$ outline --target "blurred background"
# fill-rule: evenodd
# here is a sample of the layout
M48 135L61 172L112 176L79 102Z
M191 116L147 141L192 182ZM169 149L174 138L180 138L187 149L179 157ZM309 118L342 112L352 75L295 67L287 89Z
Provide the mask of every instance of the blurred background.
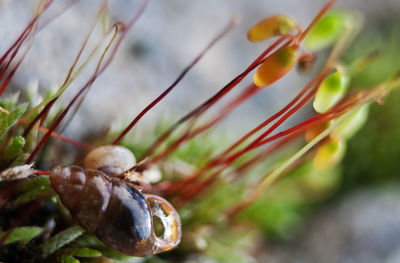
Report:
M172 83L178 75L228 22L233 17L239 18L241 22L202 59L167 98L151 111L136 128L136 133L152 129L160 118L176 119L212 95L239 73L267 46L262 43L256 44L246 41L247 29L262 18L275 14L287 14L305 28L325 2L318 0L268 0L236 1L228 0L178 1L150 0L150 4L138 22L131 30L110 67L95 83L79 112L64 133L75 138L83 138L89 131L105 129L111 123L117 127L122 127L162 91ZM400 92L395 92L389 96L383 105L372 105L368 122L362 130L349 142L345 158L320 198L308 199L301 194L291 198L276 198L264 214L262 204L254 206L247 212L261 228L266 237L256 257L258 262L400 262L400 193L399 189L400 129ZM85 0L79 2L37 34L31 50L13 80L14 91L25 88L27 83L39 83L40 93L61 84L98 10L100 1ZM373 50L380 50L381 57L352 79L352 88L370 87L400 71L400 0L342 0L334 7L356 10L364 16L364 28L343 57L343 61L349 61ZM305 76L293 71L287 76L261 92L230 115L218 128L233 139L258 124L268 116L282 107L308 82L314 71ZM0 0L0 54L12 43L31 17L35 1ZM110 9L112 14L122 19L129 17L139 5L141 1L110 1ZM73 93L87 79L90 69L78 79L64 97L67 102ZM286 124L294 124L313 113L312 107L308 107ZM280 195L291 196L293 190L282 182ZM53 9L61 8L66 2L57 1ZM251 82L251 77L244 80L242 86ZM324 51L317 56L324 58Z

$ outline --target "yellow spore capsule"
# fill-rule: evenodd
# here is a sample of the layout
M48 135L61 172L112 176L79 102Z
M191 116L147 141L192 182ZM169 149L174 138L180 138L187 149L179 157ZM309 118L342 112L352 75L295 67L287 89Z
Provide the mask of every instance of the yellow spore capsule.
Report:
M262 20L250 28L247 35L248 40L252 42L259 42L275 36L277 36L289 33L296 25L292 20L285 16L281 15L276 15Z
M307 142L310 142L321 133L325 130L330 127L331 123L330 121L328 122L326 122L313 127L308 128L305 132L305 138Z
M282 77L290 71L297 62L297 54L298 46L286 46L279 49L266 58L266 59L257 70L255 74L253 79L256 86L262 88L269 85L273 83Z
M315 168L316 169L322 171L320 170L325 170L331 168L335 165L343 158L345 151L345 143L342 139L336 138L330 138L330 140L324 144L319 147L316 152L313 160L313 164Z
M314 99L313 106L316 112L320 113L324 113L334 106L338 102L341 100L346 91L348 86L349 80L346 74L339 72L335 72L326 77L321 84L318 89Z

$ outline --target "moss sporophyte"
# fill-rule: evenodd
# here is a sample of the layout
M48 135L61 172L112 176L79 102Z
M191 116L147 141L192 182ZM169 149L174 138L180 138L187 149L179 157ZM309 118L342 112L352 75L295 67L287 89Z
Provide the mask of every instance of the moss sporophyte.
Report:
M311 174L320 173L319 178L335 168L345 153L347 140L359 130L367 119L369 104L381 100L400 85L400 79L396 76L368 89L349 89L352 73L361 69L340 61L341 56L361 26L360 16L348 11L330 11L335 1L328 1L305 29L283 14L263 19L248 30L248 40L267 47L255 60L216 93L165 129L144 141L154 140L150 145L131 140L129 133L144 116L166 97L207 52L238 23L234 19L216 36L164 91L139 112L123 130L104 135L97 145L76 140L57 133L61 123L74 113L83 101L89 89L95 88L97 78L110 66L123 40L145 11L149 1L143 1L131 18L125 21L110 21L107 3L101 5L77 55L58 90L46 96L37 104L20 101L17 96L5 97L4 93L30 49L36 35L60 16L52 13L49 19L43 21L42 16L52 11L53 0L39 0L32 18L16 39L0 58L1 101L0 108L1 171L0 176L1 237L0 261L13 262L131 262L142 262L137 257L151 257L145 260L159 260L155 254L169 250L162 258L173 261L176 256L182 260L192 254L198 254L218 260L223 246L229 243L231 257L244 262L252 249L242 247L237 240L256 240L257 225L244 223L252 220L252 214L247 211L255 202L264 203L271 209L270 196L263 195L268 189L283 189L276 182L287 174L304 173ZM269 114L266 119L224 148L209 149L211 138L210 131L236 108L283 77L306 58L310 68L316 51L330 47L329 56L319 71L291 101L275 113ZM48 157L50 151L40 151L49 144L49 138L71 145L81 152L74 163L66 163L62 156L58 157L59 163L48 172L39 162ZM65 107L58 100L75 80L93 63L95 69ZM281 128L291 116L313 101L314 115L288 128ZM235 88L250 75L254 74L252 82L210 115L210 110ZM90 48L88 41L94 28L103 25L104 36ZM332 188L318 180L307 184L309 193L316 189L329 192ZM314 176L300 176L294 181L315 180ZM71 1L62 12L66 12L78 1Z

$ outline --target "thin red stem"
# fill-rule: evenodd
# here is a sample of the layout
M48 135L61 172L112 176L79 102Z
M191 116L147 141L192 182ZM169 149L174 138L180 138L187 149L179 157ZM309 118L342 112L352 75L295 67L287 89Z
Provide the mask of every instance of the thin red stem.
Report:
M364 98L361 102L359 97L356 95L333 108L325 113L314 116L305 121L298 124L284 131L278 133L270 137L268 137L260 141L251 148L254 149L263 145L287 135L297 133L295 134L302 132L312 126L316 126L341 116L363 101L371 98Z
M285 121L291 116L304 106L314 95L320 84L326 75L326 73L324 73L319 75L308 84L308 86L314 86L314 88L296 105L284 115L266 131L259 136L251 143L243 149L238 151L234 153L229 157L226 158L222 161L225 162L231 163L234 161L239 157L245 153L253 149L252 147L255 145L264 138L270 134Z
M17 40L5 53L0 60L0 65L2 65L5 60L13 49L15 49L11 55L5 67L1 70L0 75L0 79L2 79L8 68L13 60L17 54L24 41L30 36L31 32L38 20L38 19L43 13L50 5L54 0L49 0L47 3L26 28ZM32 43L32 38L30 44L25 51L23 55L15 66L8 75L0 88L0 96L1 96L11 80L17 69L25 57ZM36 34L36 29L35 32Z
M7 87L12 78L20 65L25 57L29 49L29 47L24 53L23 55L11 71L6 78L3 83L0 89L0 96L1 96Z
M174 205L178 208L179 208L186 204L189 200L193 198L206 188L208 186L212 184L219 175L227 166L223 166L218 169L218 170L214 172L204 180L196 185L191 187L178 199Z
M81 56L94 29L97 22L95 21L91 27L82 44L78 52L77 56L76 56L72 65L70 68L66 78L65 77L64 83L60 86L63 87L67 84L70 79L73 72ZM24 137L27 136L33 127L40 119L44 120L51 108L59 97L60 96L57 96L48 103L43 109L34 119L25 130L23 134ZM102 12L104 12L106 5L104 2L98 13L98 17L100 16ZM74 1L70 6L76 2L78 1ZM54 16L53 18L57 17L58 16Z
M287 135L289 135L280 141L272 145L234 170L229 174L242 173L252 167L267 156L272 152L278 149L283 145L290 141L294 138L301 134L310 127L314 127L321 124L341 116L353 108L361 103L365 103L372 99L367 92L366 95L361 101L359 95L352 96L339 105L333 108L329 111L323 114L320 114L309 119L301 123L278 134L264 140L255 145L252 149L263 145L268 142L273 141ZM212 183L224 169L224 168L229 166L234 160L230 160L225 162L205 180L195 185L185 184L184 186L190 186L178 200L177 205L182 206ZM184 190L183 186L179 192L174 193L178 194ZM234 210L239 209L238 212L242 209L241 205L239 208L235 208ZM192 177L191 183L195 182ZM196 175L200 176L197 172Z
M232 29L235 24L235 20L231 20L224 30L215 37L197 57L187 66L173 83L160 95L141 111L134 119L121 133L112 143L114 145L118 144L122 139L136 124L143 116L155 106L174 89L175 86L179 83L195 64L197 64L200 59L206 54L209 49L213 47L216 43Z
M20 35L17 39L3 55L0 59L0 65L2 65L7 58L8 56L16 46L19 46L21 41L23 42L26 38L26 34L30 34L27 32L30 31L32 27L36 22L44 11L49 7L54 0L49 0L47 4L42 10L41 12L34 16L27 26Z
M182 136L170 145L162 152L157 155L153 158L152 158L150 162L154 163L164 158L178 148L181 144L194 137L202 133L207 130L213 126L222 119L235 108L243 102L261 90L261 89L253 84L247 88L233 100L213 119L192 131L192 132L188 131Z
M92 146L83 142L64 136L55 132L52 132L50 136L58 140L66 142L70 144L78 147L82 149L88 150L92 148ZM40 126L34 126L34 128L43 133L47 133L48 131L49 130L45 128ZM30 123L24 119L20 118L17 120L21 123L28 125Z
M149 1L150 0L144 0L141 6L133 18L127 23L125 30L122 31L122 34L116 43L110 55L107 60L102 67L99 68L96 72L89 80L78 92L68 105L64 111L58 116L48 131L40 141L30 155L26 161L26 163L30 163L41 148L49 137L52 132L56 129L65 116L73 105L78 99L85 90L90 87L99 75L103 73L110 64L114 57L122 41L126 35L128 31L143 13Z
M37 116L30 122L28 126L24 131L23 136L26 137L32 129L37 122L41 119L45 117L57 99L57 97L49 101L49 102Z
M35 168L34 172L35 174L49 176L50 174L51 173L40 170L36 170Z
M169 186L167 192L177 192L197 181L199 177L207 171L221 164L226 163L230 164L244 153L247 147L235 154L234 154L229 158L225 157L225 155L244 141L256 132L267 125L274 120L283 114L297 102L313 85L316 80L316 77L290 102L281 110L270 118L265 121L236 142L226 150L222 153L213 158L205 165L201 169L191 176L185 179L181 182L175 183L173 185ZM264 134L268 134L267 132L261 135L258 139L262 139Z
M245 141L250 137L272 122L283 114L288 110L304 96L309 90L312 86L312 85L315 80L314 78L314 80L310 82L310 84L305 87L299 94L284 107L279 111L259 125L255 128L249 132L236 142L233 144L223 152L216 157L217 160L221 157L226 155Z
M28 158L25 163L31 163L33 159L38 152L42 147L47 140L55 130L64 118L68 112L75 102L81 95L89 85L90 83L94 81L91 77L91 81L82 88L75 96L71 101L66 108L55 120L50 128L40 141L36 147L34 149Z
M144 155L144 158L152 154L180 125L189 119L193 117L198 116L203 113L225 95L235 87L239 83L256 67L261 63L265 56L269 54L273 50L289 36L282 36L271 45L257 58L252 62L250 66L226 85L219 91L213 96L176 122L153 143L149 148Z
M319 12L308 26L301 34L298 39L299 44L301 42L302 42L307 35L312 29L320 20L326 13L335 3L338 0L330 0Z
M54 14L45 21L39 25L38 32L50 23L55 19L60 16L67 10L78 2L80 1L78 0L71 0L62 8L60 8L60 10ZM108 0L104 0L105 3ZM55 0L51 0L53 1Z
M11 63L15 57L24 41L25 41L31 31L32 30L29 30L22 40L21 40L11 55L10 59L7 62L5 66L1 69L0 76L0 80L3 79L3 78L7 71ZM2 65L1 63L0 65Z
M238 167L236 168L227 175L227 177L232 176L234 176L234 180L238 179L245 174L246 171L253 167L261 161L268 157L268 156L276 150L280 149L281 147L287 143L292 141L294 138L298 136L298 134L292 134L290 135L285 137L279 141L270 146L266 148L254 157L242 164Z
M16 220L12 222L11 227L6 233L1 236L0 241L0 246L4 245L3 244L11 234L14 229L19 226L25 221L31 217L44 203L44 200L36 199L30 203L21 211Z

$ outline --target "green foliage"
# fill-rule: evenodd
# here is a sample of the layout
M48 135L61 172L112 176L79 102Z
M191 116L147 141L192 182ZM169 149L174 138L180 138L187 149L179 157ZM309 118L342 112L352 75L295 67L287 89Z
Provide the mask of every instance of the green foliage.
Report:
M27 108L27 104L21 104L17 106L16 105L18 99L18 95L16 95L5 101L0 101L0 106L4 109L10 112L7 114L4 112L0 112L0 141L4 140L5 136L10 128L14 125L26 110Z
M400 115L400 91L396 91L387 98L383 105L376 105L372 104L370 107L370 116L368 121L360 132L349 141L347 149L347 153L343 161L343 175L344 173L343 190L349 190L364 185L377 186L392 181L399 181L398 170L398 158L400 155L400 124L397 120Z
M180 212L181 214L181 219L184 225L200 225L206 223L215 222L219 220L222 215L221 213L243 198L243 191L241 191L243 184L238 183L232 184L232 183L221 181L214 186L213 189L209 189L209 194L191 202L189 206L182 208Z
M295 229L298 229L303 221L304 211L304 207L298 204L284 203L279 203L271 202L269 203L260 201L251 206L246 213L247 213L248 217L265 231L270 237L281 238L287 239L288 238L292 238L296 233Z
M73 226L55 235L43 243L42 250L43 257L47 257L49 255L53 253L62 247L70 243L85 232L81 227L77 226Z
M321 171L317 171L310 160L291 172L287 176L270 188L268 192L266 193L253 204L243 211L238 217L242 220L248 220L255 224L269 237L280 239L293 239L301 228L306 218L312 210L313 206L331 197L336 191L341 180L341 176L340 169L332 169Z
M73 247L79 247L86 248L88 247L93 248L104 256L111 259L116 262L119 263L137 263L144 262L145 259L141 258L128 256L121 253L115 250L109 248L100 241L94 234L88 233L84 233L69 244Z
M65 249L61 252L64 253L65 253L76 256L77 257L98 257L102 255L102 253L94 249L86 248L68 248L70 249Z
M224 146L228 144L227 138L216 133L208 133L192 139L177 149L170 157L175 158L197 166L201 166L205 164L209 159L212 156L220 149Z
M349 48L344 55L343 60L345 63L350 64L353 62L369 53L378 53L374 60L358 70L355 70L351 77L351 87L355 88L364 87L370 87L376 85L397 75L400 70L400 64L398 60L400 56L400 24L396 24L390 27L380 27L378 28L370 27L368 31L360 35Z
M216 262L227 263L233 262L242 263L256 262L256 260L250 256L249 252L257 246L256 242L257 242L255 231L251 229L244 227L236 226L236 230L231 232L231 229L222 228L217 231L222 231L217 234L210 236L207 240L208 249L205 251L205 255ZM219 233L227 233L223 235Z
M8 203L8 207L19 207L32 201L39 197L50 196L52 192L51 187L49 180L47 176L39 176L18 182L15 189L19 192L18 196Z
M111 259L117 263L139 263L144 262L147 260L145 258L133 257L122 254L105 246L101 249L103 255ZM148 261L151 262L151 260Z
M57 256L58 262L63 263L78 263L81 261L80 260L76 258L88 258L99 257L103 254L102 253L94 249L86 248L69 248L65 249L61 249L57 254L59 254Z
M35 188L46 187L50 187L50 182L48 177L46 176L36 176L27 180L23 180L18 182L16 187L19 193L20 192L26 192Z
M19 195L17 195L19 196L8 204L13 207L17 207L28 203L43 195L43 194L47 194L49 191L49 189L50 188L41 186L41 187L34 188L23 193Z
M19 135L17 135L12 139L11 143L7 149L6 153L5 151L5 155L8 159L13 160L13 162L10 166L14 166L21 163L22 163L24 159L25 161L26 155L24 152L25 140L25 138Z
M369 107L369 118L360 132L349 141L346 154L343 161L343 177L342 190L347 191L356 187L361 187L366 185L373 186L378 186L394 180L399 181L397 164L400 153L400 124L397 120L400 115L400 105L399 107L400 91L395 91L380 105L371 104ZM378 51L379 55L375 59L360 70L355 71L351 79L351 88L362 87L370 87L397 75L400 71L400 65L398 58L400 55L400 24L392 21L386 21L379 27L369 27L369 30L360 36L347 51L343 59L347 63L357 60L367 53Z
M40 227L30 226L32 227L20 227L13 229L7 238L4 243L6 245L15 242L19 242L26 243L30 241L32 239L40 235L43 231L44 230ZM0 238L4 237L2 236L9 233L7 232L0 231Z
M16 134L12 137L8 138L7 136L12 128L18 121L28 109L29 103L24 103L18 104L19 93L8 98L0 100L0 107L3 109L0 112L0 144L3 147L2 152L0 155L0 168L7 168L15 166L20 164L24 161L27 156L26 142L26 138L22 137L19 133Z
M61 255L58 261L58 262L63 263L79 263L80 261L72 256L68 255L63 255L62 257Z

